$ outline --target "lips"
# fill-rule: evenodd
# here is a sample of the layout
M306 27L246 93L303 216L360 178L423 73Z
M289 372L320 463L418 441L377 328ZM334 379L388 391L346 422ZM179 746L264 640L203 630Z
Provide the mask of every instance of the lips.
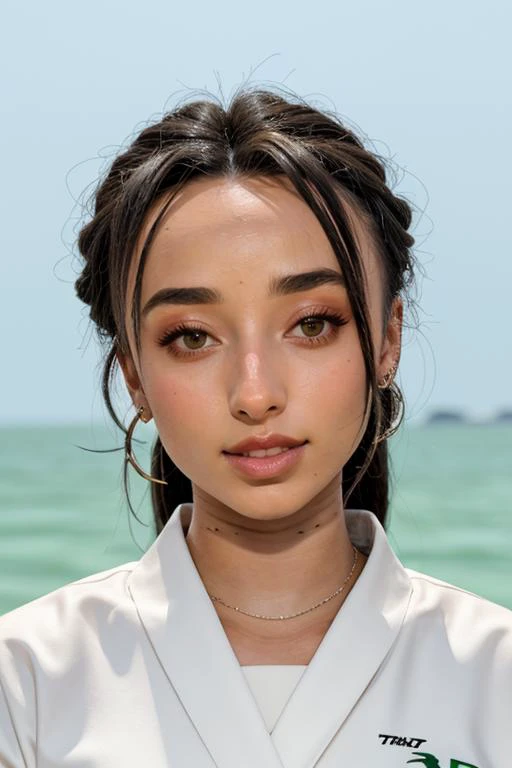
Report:
M264 437L255 436L242 441L222 452L234 455L241 455L256 451L267 451L271 449L282 448L292 448L303 445L308 441L306 440L298 440L288 436L276 434L271 434Z
M295 445L282 448L278 446L273 449L269 449L270 453L278 452L274 455L260 455L267 452L263 449L243 454L231 453L223 451L224 458L235 472L245 479L251 479L259 481L272 481L277 477L292 473L303 460L308 440L300 444L294 441Z

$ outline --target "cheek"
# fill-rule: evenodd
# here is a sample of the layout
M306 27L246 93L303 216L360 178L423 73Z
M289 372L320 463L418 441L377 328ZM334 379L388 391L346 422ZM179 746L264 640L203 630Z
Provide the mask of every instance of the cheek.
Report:
M364 360L356 331L346 334L342 345L328 354L318 356L317 360L309 358L306 365L299 366L296 371L296 380L303 382L301 389L303 394L308 400L316 403L315 407L324 412L330 412L333 418L340 418L344 419L345 415L359 412L361 403L365 402L365 390L366 376Z
M362 358L357 353L353 356L347 356L332 364L323 368L312 383L312 399L318 420L322 419L327 440L339 441L345 436L349 438L359 431L365 412L366 397L365 392L366 377Z
M205 427L208 423L214 425L222 412L225 421L225 408L222 404L220 394L214 390L208 377L193 375L185 365L183 370L171 374L167 372L154 372L145 378L144 386L146 395L150 404L158 433L167 452L179 467L189 465L198 452L198 446L204 446L208 442L209 432Z
M319 365L308 369L306 378L302 369L302 384L297 393L297 402L294 411L296 415L306 414L306 424L311 430L311 437L315 442L318 450L317 457L319 466L334 473L344 466L357 447L364 433L367 421L366 374L364 360L357 337L350 343L344 344L342 349L336 354L323 359Z

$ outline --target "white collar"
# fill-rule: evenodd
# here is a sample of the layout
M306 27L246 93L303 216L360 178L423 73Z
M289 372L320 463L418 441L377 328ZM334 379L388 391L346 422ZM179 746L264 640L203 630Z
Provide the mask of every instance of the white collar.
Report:
M164 671L215 762L224 768L309 768L327 746L375 674L397 637L405 618L412 592L411 580L389 545L385 531L375 515L365 510L345 510L347 528L352 542L369 556L365 567L329 628L271 734L267 733L264 723L244 678L243 673L189 552L184 533L191 516L192 504L181 504L175 511L156 540L136 565L128 581L128 588L148 637Z

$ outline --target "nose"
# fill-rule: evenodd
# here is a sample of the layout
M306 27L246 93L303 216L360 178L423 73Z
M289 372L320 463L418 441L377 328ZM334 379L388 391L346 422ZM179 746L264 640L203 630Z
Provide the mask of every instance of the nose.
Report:
M282 375L277 369L279 361L269 355L264 357L260 354L252 351L244 354L236 367L229 393L229 406L232 414L235 418L255 422L264 422L269 415L277 415L285 408L286 400L286 391Z

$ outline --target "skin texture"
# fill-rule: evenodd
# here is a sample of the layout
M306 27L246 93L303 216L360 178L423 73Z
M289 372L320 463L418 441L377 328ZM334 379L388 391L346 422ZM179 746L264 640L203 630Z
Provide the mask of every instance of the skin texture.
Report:
M119 358L133 402L152 415L164 447L176 465L192 480L194 510L186 542L208 592L251 612L280 616L306 609L336 590L350 572L354 556L345 525L341 492L341 471L362 438L367 421L364 361L346 290L339 285L327 285L286 296L268 297L269 279L326 267L342 272L316 216L286 182L278 179L207 179L191 182L172 203L151 248L144 273L141 307L161 288L207 286L222 293L223 303L208 305L158 305L141 319L141 353L137 355L132 331L127 320L131 354ZM295 619L271 622L248 617L215 603L222 624L241 664L307 664L364 566L365 557L360 553L354 575L342 594L316 610ZM362 253L378 379L382 378L399 358L402 306L396 298L388 324L383 328L383 283L379 259L362 217L349 210L352 225ZM247 437L277 433L308 441L301 460L292 470L270 479L250 479L234 470L221 453ZM168 347L158 341L180 323L202 327L203 335L179 337ZM326 311L341 315L346 323L338 328L321 319L311 326L299 320ZM139 253L134 254L126 304L129 308ZM150 212L141 243L161 207ZM193 353L181 358L179 351Z

